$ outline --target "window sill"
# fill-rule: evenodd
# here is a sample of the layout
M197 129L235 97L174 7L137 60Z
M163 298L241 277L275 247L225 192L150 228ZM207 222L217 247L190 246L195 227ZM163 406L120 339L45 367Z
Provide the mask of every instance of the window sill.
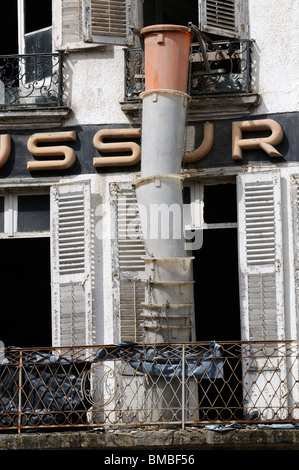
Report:
M56 108L45 107L41 108L30 108L22 109L20 108L0 109L0 130L11 129L19 129L48 128L55 128L61 126L63 120L68 118L71 113L71 109L67 107L58 107Z
M200 121L208 119L212 120L217 119L229 119L246 116L250 115L252 108L257 106L259 102L259 95L255 93L238 93L234 94L221 94L193 96L189 106L187 119L190 121ZM141 121L141 100L133 100L121 102L121 107L123 111L133 122L140 123Z

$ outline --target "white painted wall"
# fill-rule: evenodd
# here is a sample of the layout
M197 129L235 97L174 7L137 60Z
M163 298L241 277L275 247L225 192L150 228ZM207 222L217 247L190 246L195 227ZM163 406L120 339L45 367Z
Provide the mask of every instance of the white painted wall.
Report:
M299 84L298 80L299 70L298 51L299 29L299 2L292 0L248 0L249 6L249 16L250 38L254 40L253 49L253 69L254 89L259 93L261 100L260 105L254 110L255 114L299 111Z
M72 109L72 114L67 123L68 126L79 124L84 125L93 124L128 123L128 119L121 109L120 103L124 97L124 55L123 48L118 46L103 46L103 47L80 52L71 52L64 57L64 103Z

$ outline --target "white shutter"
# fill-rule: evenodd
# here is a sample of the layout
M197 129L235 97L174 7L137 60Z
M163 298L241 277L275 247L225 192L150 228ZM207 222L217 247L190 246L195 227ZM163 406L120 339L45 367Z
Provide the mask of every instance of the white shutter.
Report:
M80 0L61 0L62 14L62 44L77 43L82 40L81 35L82 37L82 16L81 9L82 9Z
M81 182L52 186L51 191L51 212L52 262L53 335L53 342L55 346L63 346L88 345L92 343L92 295L91 286L92 282L91 263L90 201L90 187L88 183Z
M281 195L280 172L275 170L267 173L243 174L238 177L238 189L239 211L238 217L239 231L240 283L242 338L250 341L248 347L243 349L243 361L245 373L243 378L244 412L249 414L254 411L260 413L260 419L287 419L287 388L287 371L283 348L277 349L280 340L285 339L284 328L284 311L282 241Z
M295 277L294 281L295 289L296 314L295 319L299 319L299 175L293 175L291 178L291 186L292 190L291 192L293 208L293 223L294 245L294 273ZM293 334L296 335L296 333L294 330Z
M238 195L239 205L238 209L239 237L240 274L241 308L241 316L243 340L278 340L284 338L284 318L282 248L281 192L280 181L280 175L278 171L274 171L267 173L243 174L238 177Z
M218 35L232 37L245 37L248 30L248 17L247 0L199 0L200 24L200 29L205 32Z
M115 197L114 199L117 236L115 254L115 259L116 272L118 279L118 304L120 324L119 326L120 336L120 341L142 341L142 316L144 297L144 284L141 280L145 267L143 258L146 254L143 241L140 235L140 223L135 192L130 183L118 183L114 188Z
M103 44L107 43L124 45L132 42L132 31L131 27L132 23L131 0L84 0L85 6L83 13L84 21L84 37L85 41Z

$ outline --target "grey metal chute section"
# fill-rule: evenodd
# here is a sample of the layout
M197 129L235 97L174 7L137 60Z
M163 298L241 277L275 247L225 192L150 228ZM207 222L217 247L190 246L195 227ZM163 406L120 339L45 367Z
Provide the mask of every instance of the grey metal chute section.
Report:
M134 182L144 241L148 255L145 259L145 301L143 310L144 324L144 339L146 343L169 342L187 342L194 339L194 312L192 266L192 258L188 256L185 247L183 220L183 208L181 166L184 146L185 126L188 101L190 97L186 94L190 43L191 37L190 30L184 26L165 25L150 26L143 30L145 49L145 91L141 96L143 101L142 130L141 178ZM180 70L177 79L172 72L176 68Z

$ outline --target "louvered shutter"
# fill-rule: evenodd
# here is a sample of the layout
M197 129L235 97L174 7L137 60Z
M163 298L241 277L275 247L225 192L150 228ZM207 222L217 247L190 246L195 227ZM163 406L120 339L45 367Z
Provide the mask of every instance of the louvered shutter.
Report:
M248 19L247 0L199 0L200 24L200 29L205 32L218 35L232 37L245 37L248 30Z
M116 271L118 279L118 305L120 324L120 341L134 341L138 342L142 341L142 316L144 297L144 284L141 280L145 268L143 258L146 254L140 231L140 223L135 192L132 187L131 183L118 183L116 186L116 194L114 200L117 232L116 249L115 255L116 259Z
M293 210L292 209L293 219L293 224L294 246L294 263L292 267L294 268L294 277L295 295L296 309L296 313L294 321L294 330L292 333L296 339L297 329L295 326L296 322L299 317L299 175L292 175L290 180L291 182L291 191Z
M84 23L84 35L85 41L103 44L107 43L124 45L122 44L130 44L132 40L132 29L131 0L85 0Z
M91 264L90 202L90 187L88 183L79 182L54 186L51 189L51 212L52 262L52 288L53 310L53 342L55 346L82 346L92 344L92 296L91 285L92 281Z
M245 174L238 176L238 188L239 210L238 216L239 232L240 284L242 339L250 341L247 348L243 348L243 361L245 373L242 381L244 398L244 413L258 412L261 420L286 419L288 414L287 403L287 369L286 358L281 347L277 349L280 340L285 340L283 272L282 220L281 213L281 187L280 172L274 170L267 173Z
M238 176L238 193L239 205L238 209L240 270L241 316L243 339L252 341L257 340L278 340L284 338L284 315L283 274L282 261L283 257L282 236L281 201L280 175L278 171L273 171L268 173L244 174Z
M62 16L62 44L79 43L82 39L82 12L81 0L61 0Z

